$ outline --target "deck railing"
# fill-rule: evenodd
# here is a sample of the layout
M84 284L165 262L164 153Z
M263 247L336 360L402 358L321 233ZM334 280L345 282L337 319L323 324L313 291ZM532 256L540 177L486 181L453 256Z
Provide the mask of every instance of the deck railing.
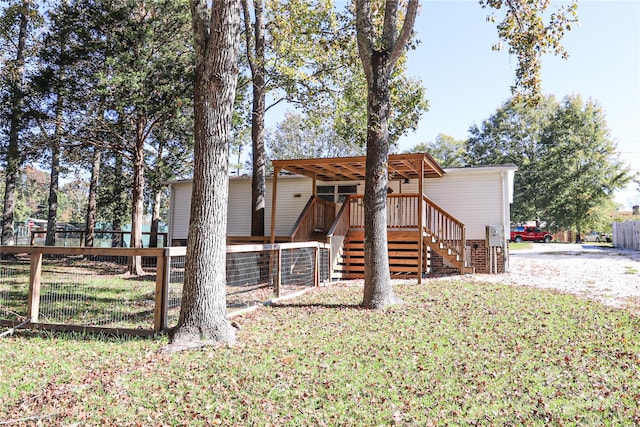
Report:
M404 230L411 229L418 229L418 206L419 196L416 192L415 194L391 194L387 196L387 225L389 229L400 229ZM363 195L351 195L350 226L353 229L364 229L364 210Z
M464 257L465 235L465 225L423 194L421 198L418 193L411 194L391 194L387 196L387 225L390 230L419 230L419 214L418 203L422 198L423 210L423 216L422 220L423 232L443 243L454 253L460 257ZM352 195L350 201L350 229L364 229L364 214L363 195Z
M422 196L423 209L423 228L427 234L433 236L440 242L444 243L452 252L460 257L464 261L464 254L466 238L465 235L465 227L463 223L439 206L425 195Z
M315 230L328 231L334 221L336 212L336 204L319 198L311 196L298 220L292 229L290 234L292 242L303 241L307 241L311 235Z

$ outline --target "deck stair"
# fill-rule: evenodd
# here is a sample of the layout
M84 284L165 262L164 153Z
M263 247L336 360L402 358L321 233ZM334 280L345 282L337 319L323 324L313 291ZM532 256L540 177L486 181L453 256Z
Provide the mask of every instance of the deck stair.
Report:
M459 271L468 274L473 272L472 268L466 265L466 260L445 242L437 238L435 235L426 232L423 233L424 245L436 253L443 258L445 264L447 264Z
M393 278L412 278L418 276L418 264L419 245L417 237L417 232L396 232L390 231L388 234L388 242L389 264L390 273ZM334 267L334 277L339 278L350 279L363 278L365 269L364 260L364 231L356 230L351 230L348 234L342 247L341 252ZM428 261L423 263L428 266Z
M465 230L464 225L425 196L417 194L399 194L389 196L387 215L388 223L387 229L389 269L393 278L421 278L433 272L433 257L436 253L442 258L444 266L464 274L472 271L465 263ZM332 244L332 278L356 279L364 277L365 270L364 255L364 211L361 194L348 197L336 216L335 204L330 205L316 198L311 198L291 234L293 240L315 240ZM421 253L423 258L421 263L419 258Z

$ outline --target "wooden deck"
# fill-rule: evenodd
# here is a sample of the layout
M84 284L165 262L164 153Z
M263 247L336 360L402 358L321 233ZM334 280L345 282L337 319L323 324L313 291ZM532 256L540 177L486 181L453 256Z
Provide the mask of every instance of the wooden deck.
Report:
M430 271L430 254L436 253L462 273L466 271L465 262L465 227L462 223L424 195L424 179L429 178L442 178L445 170L427 153L391 154L388 159L388 175L390 180L405 180L416 179L418 183L418 192L414 194L389 194L387 203L389 263L392 274L404 277L416 277L420 283L423 276ZM338 276L349 278L364 276L364 208L362 195L351 195L337 212L337 205L323 201L316 196L317 180L326 182L364 180L366 173L366 156L343 158L278 160L273 162L274 174L272 197L271 228L272 244L275 239L277 180L279 173L284 170L312 178L312 196L290 233L291 241L302 241L312 239L330 243L332 248L332 267Z

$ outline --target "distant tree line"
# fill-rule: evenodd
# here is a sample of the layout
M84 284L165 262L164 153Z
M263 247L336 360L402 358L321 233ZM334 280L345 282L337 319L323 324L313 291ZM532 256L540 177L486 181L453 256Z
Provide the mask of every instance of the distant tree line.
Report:
M577 235L592 230L603 230L610 226L610 213L616 208L613 199L615 190L624 188L634 177L617 152L617 146L607 126L604 111L595 100L584 101L580 96L571 95L558 102L553 96L543 97L535 107L514 99L508 101L486 120L479 125L472 125L469 130L470 135L467 140L458 140L446 135L439 135L435 141L417 145L410 151L427 151L446 167L456 167L468 165L488 165L513 164L518 167L515 177L514 199L511 208L511 218L513 222L542 221L552 230L575 230Z

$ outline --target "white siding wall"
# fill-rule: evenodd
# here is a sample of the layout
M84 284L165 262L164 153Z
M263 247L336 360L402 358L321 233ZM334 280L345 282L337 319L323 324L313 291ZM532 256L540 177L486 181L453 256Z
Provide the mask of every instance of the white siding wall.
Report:
M192 189L192 185L191 181L172 183L171 190L169 229L169 241L187 239L190 211Z
M507 172L509 168L473 168L447 169L443 178L424 179L424 193L432 200L466 225L466 239L486 239L486 225L502 225L504 230L508 233L510 218L510 202L512 182L508 180L509 175L513 177L513 172ZM407 184L402 183L402 193L418 193L418 187L416 179Z
M227 236L251 236L251 178L247 179L229 179L229 196L228 211Z
M278 180L278 189L276 235L281 236L287 236L312 194L312 179L300 176L280 176ZM248 178L234 178L229 180L229 197L227 235L232 236L251 236L251 177ZM187 239L191 197L191 181L172 183L172 190L170 227L171 239ZM267 181L267 192L265 214L265 235L270 234L271 222L272 190L274 184L270 177ZM298 194L301 197L293 197Z
M499 173L488 174L484 173L466 173L460 169L460 173L450 172L446 173L443 179L428 180L424 191L432 200L452 214L466 226L466 239L486 239L486 225L501 225L503 221L503 210L502 179Z
M288 236L291 230L312 194L312 180L308 178L300 176L279 176L277 181L276 222L276 228L275 232L276 236ZM267 194L265 218L265 235L270 235L271 220L272 198L273 181L270 177L266 182L267 186ZM251 181L249 180L247 185L251 186ZM301 197L293 197L299 195Z
M491 168L458 168L447 169L443 179L425 179L424 188L426 195L466 225L466 239L485 239L487 225L503 225L506 233L509 228L509 204L512 196L513 174L512 168L489 167ZM312 194L312 179L300 176L279 176L278 181L278 190L276 236L287 236ZM250 236L251 178L230 178L229 189L228 236ZM191 193L191 181L172 184L172 190L170 227L171 239L187 239ZM273 179L268 178L265 217L265 236L270 234ZM396 193L417 193L418 187L416 179L407 183L393 180L390 184ZM360 181L357 191L361 194L364 190L364 184ZM319 181L317 185L330 184ZM353 183L340 183L346 185Z

